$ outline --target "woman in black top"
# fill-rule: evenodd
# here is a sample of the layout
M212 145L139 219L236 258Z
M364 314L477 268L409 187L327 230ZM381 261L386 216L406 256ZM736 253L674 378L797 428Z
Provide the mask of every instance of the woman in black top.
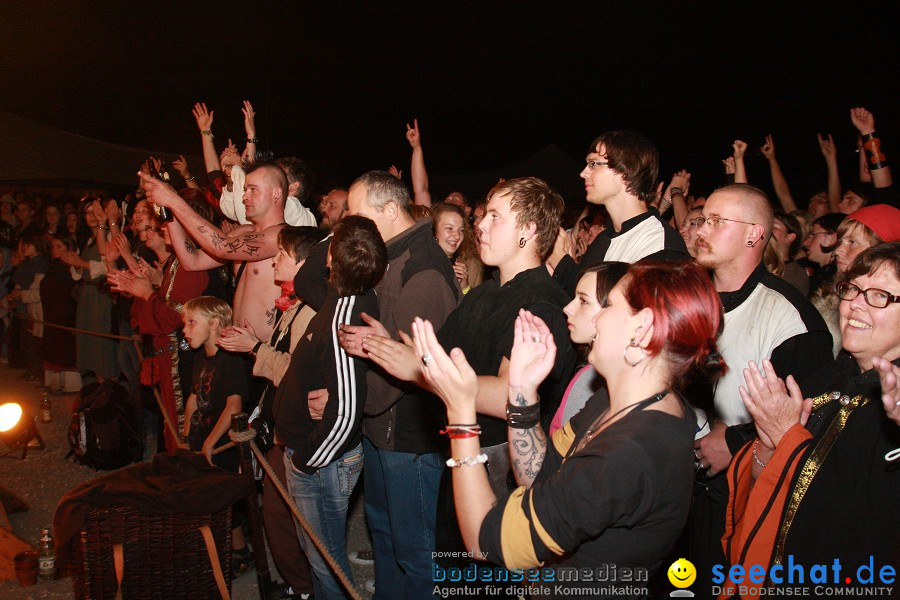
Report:
M427 322L417 321L413 328L418 355L422 358L426 378L447 405L451 451L457 515L467 548L479 556L512 570L542 566L543 591L568 597L639 596L647 592L640 582L628 588L623 581L646 582L668 553L686 521L690 502L693 466L691 451L695 427L693 412L677 392L687 374L696 368L723 368L715 343L723 320L722 306L708 276L693 263L647 263L630 265L628 274L614 287L595 321L597 331L588 360L608 382L609 402L593 397L578 416L547 440L540 425L537 388L553 364L556 346L546 324L526 311L519 313L510 364L507 422L514 472L520 487L499 502L487 482L475 422L478 381L459 348L445 355ZM563 581L563 568L595 569L614 564L603 584Z

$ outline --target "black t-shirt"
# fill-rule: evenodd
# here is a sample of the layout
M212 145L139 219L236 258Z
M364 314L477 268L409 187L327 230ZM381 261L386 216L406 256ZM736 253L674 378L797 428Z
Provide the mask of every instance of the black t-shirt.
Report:
M569 301L564 290L550 276L542 265L522 272L502 286L497 278L487 281L470 291L457 309L450 314L438 335L443 348L449 352L454 346L462 349L469 363L478 375L497 376L503 357L509 358L514 340L514 324L520 309L528 310L544 320L554 337L558 352L553 370L539 390L541 397L541 422L546 430L559 405L563 393L574 371L576 354L569 341L566 315L561 310ZM505 420L479 414L478 421L482 427L481 444L486 447L507 442L507 429Z
M569 567L594 569L603 564L614 564L619 568L647 568L651 573L659 568L685 524L690 507L693 478L692 448L696 417L685 401L681 403L686 415L678 417L650 408L655 402L649 399L603 430L578 451L578 445L596 419L608 409L606 396L594 395L577 415L549 441L542 468L530 489L519 488L486 515L479 536L480 549L494 562L512 568L533 568L535 559L552 568ZM576 589L562 593L568 597L581 597ZM577 589L587 584L568 584Z
M219 349L214 355L208 357L202 349L194 357L191 393L196 395L197 409L192 415L188 438L190 450L199 451L225 409L227 396L238 395L243 399L247 396L247 384L242 358ZM217 447L229 442L228 435L223 435L216 444Z

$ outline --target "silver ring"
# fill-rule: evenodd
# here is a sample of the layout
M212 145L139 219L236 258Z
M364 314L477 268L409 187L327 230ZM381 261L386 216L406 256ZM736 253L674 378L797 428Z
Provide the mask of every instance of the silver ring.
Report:
M533 335L532 340L533 342L538 343L541 341L541 337L538 335Z
M433 361L433 356L429 354L425 354L422 358L422 362L425 367L429 367L430 365Z
M698 464L698 468L701 470L702 470L709 467L707 467L705 466L702 460L700 460Z

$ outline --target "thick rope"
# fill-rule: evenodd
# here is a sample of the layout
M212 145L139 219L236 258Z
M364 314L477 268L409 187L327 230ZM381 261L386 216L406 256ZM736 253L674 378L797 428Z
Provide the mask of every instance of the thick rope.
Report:
M299 510L294 502L293 498L285 488L264 456L255 443L256 432L251 428L246 432L235 432L229 429L229 438L236 443L249 442L251 448L257 459L258 463L262 466L270 480L275 486L282 498L290 509L294 517L312 541L319 552L329 565L354 600L362 600L362 596L352 583L347 575L338 564L325 545Z

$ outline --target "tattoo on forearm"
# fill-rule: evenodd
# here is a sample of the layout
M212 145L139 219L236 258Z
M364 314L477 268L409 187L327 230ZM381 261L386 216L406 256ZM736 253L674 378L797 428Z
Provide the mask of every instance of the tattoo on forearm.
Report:
M541 469L546 452L547 442L546 436L541 426L538 424L531 428L515 430L514 437L511 441L512 453L512 464L517 481L522 482L532 482ZM514 403L519 406L526 406L527 402L522 394L517 394Z
M196 252L197 248L193 242L189 239L185 237L184 244L186 249L188 253L193 254Z

